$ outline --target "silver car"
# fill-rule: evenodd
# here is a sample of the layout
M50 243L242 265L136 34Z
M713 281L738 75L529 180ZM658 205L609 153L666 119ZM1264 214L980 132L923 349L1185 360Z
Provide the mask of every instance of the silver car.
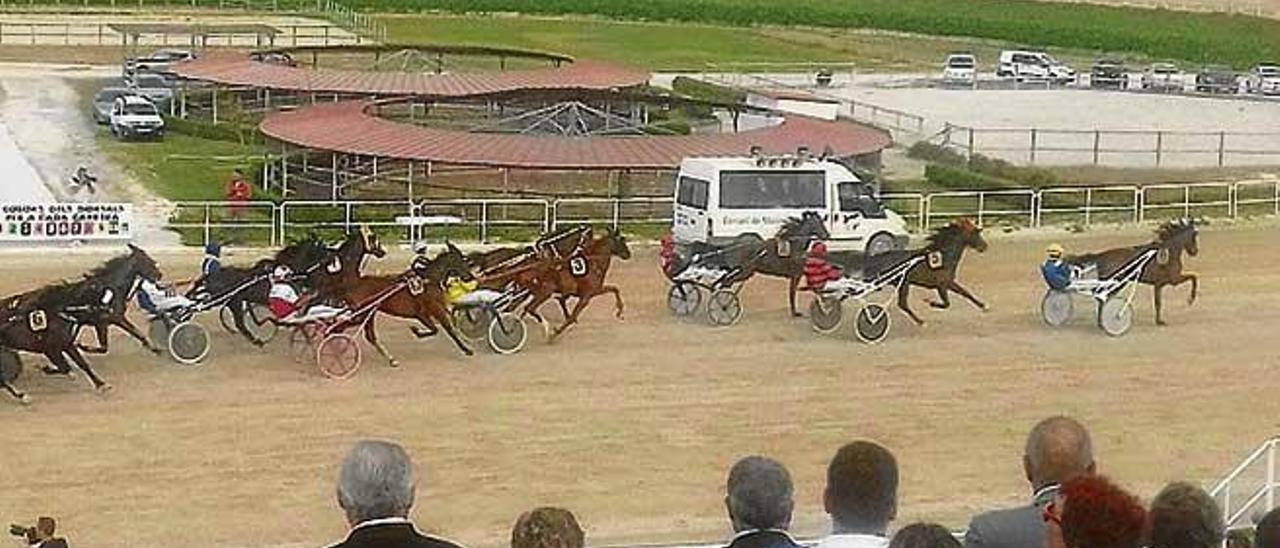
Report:
M129 89L135 94L144 97L160 108L165 108L174 99L174 93L169 80L159 74L147 73L137 73L128 82Z
M107 87L100 90L95 94L92 105L92 115L95 122L100 125L105 125L109 123L111 111L113 107L115 100L120 97L134 94L133 90L123 87Z

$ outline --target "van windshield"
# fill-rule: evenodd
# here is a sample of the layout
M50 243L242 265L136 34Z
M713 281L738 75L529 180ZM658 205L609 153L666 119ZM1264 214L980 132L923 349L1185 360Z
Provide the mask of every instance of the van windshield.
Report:
M707 206L709 191L709 182L685 176L681 176L678 180L677 191L677 204L688 207L705 210Z
M792 209L825 208L825 174L821 171L730 171L721 173L720 182L720 207L726 209Z

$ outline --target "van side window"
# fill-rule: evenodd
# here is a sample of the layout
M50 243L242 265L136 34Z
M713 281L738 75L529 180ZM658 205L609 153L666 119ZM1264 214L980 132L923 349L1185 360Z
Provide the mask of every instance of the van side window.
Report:
M873 218L884 218L885 214L882 206L871 193L870 188L863 183L847 182L837 184L837 190L839 202L839 210L847 212L860 212L864 217Z
M720 207L727 209L826 209L825 185L825 173L820 171L727 171L721 173L720 184Z
M709 192L709 183L706 181L683 176L678 179L677 194L677 203L680 205L704 210L707 208Z

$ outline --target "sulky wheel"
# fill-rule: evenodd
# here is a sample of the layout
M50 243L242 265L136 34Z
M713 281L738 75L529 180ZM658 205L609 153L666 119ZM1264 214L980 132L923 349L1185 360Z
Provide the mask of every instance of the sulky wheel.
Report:
M691 315L696 311L702 300L702 293L700 288L692 283L684 282L677 282L670 287L668 294L668 308L677 316L687 316Z
M855 332L859 339L868 344L874 344L883 340L889 332L891 323L889 311L885 306L875 303L867 303L858 312L855 323Z
M488 309L481 307L457 307L452 310L452 321L464 337L471 341L475 341L485 338L492 314Z
M829 334L835 332L839 327L842 321L843 303L839 298L819 296L814 298L809 308L809 316L814 330L820 333Z
M169 332L168 345L171 356L179 363L185 365L196 365L206 357L210 349L210 337L207 331L203 326L193 322L184 322L177 325Z
M1123 336L1132 326L1133 310L1128 300L1122 297L1111 297L1099 305L1097 322L1099 327L1107 334L1113 337Z
M258 340L267 343L274 339L279 329L270 310L267 306L257 303L253 303L246 306L245 324L251 334Z
M332 379L342 380L350 378L359 368L361 364L361 351L358 343L354 337L344 333L333 333L324 338L316 350L316 360L322 373Z
M521 351L527 340L527 328L521 316L508 312L501 312L488 324L488 343L492 350L498 354L509 355Z
M223 305L219 311L219 321L222 327L229 333L236 334L238 333L234 321L234 313L230 306L231 305Z
M148 331L148 337L155 348L163 348L168 344L170 332L169 324L166 320L160 317L154 317L149 320Z
M319 327L313 324L295 325L291 331L289 343L290 343L290 353L295 362L301 364L309 363L315 356L315 349L314 338L318 336Z
M1041 303L1041 312L1043 321L1048 325L1054 327L1059 327L1067 323L1071 318L1073 314L1073 300L1070 292L1050 289L1046 291Z
M743 311L740 300L735 292L729 289L720 289L713 292L707 302L707 312L709 320L715 325L724 327L736 324L741 318Z
M7 348L0 348L0 380L7 384L12 383L20 377L23 369L23 366L20 355L15 351Z

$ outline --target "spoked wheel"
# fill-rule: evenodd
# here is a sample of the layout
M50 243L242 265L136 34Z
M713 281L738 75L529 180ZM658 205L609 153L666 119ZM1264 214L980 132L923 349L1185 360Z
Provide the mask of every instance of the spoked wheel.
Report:
M228 332L234 334L238 333L234 321L234 313L230 306L231 305L223 305L219 311L219 321L222 327Z
M452 310L452 318L454 325L458 327L464 337L472 341L483 339L486 335L492 315L488 310L482 307L459 307Z
M308 324L292 327L290 338L290 349L291 355L296 363L303 364L310 362L316 355L315 350L314 339L320 328L316 326Z
M16 351L6 348L0 348L0 380L7 384L12 383L20 377L23 369L23 365L20 356Z
M272 312L264 305L258 303L254 303L247 306L245 318L245 325L253 336L264 343L268 343L273 340L279 330L279 326L274 322Z
M855 323L855 332L859 339L868 344L874 344L884 340L889 332L891 323L889 311L885 306L875 303L867 303L858 312Z
M488 339L489 345L494 352L504 355L509 355L520 351L526 343L528 334L523 318L516 314L508 312L501 312L488 324Z
M670 287L668 294L668 308L677 316L688 316L693 314L701 303L702 297L701 289L697 286L688 282L677 282Z
M1042 299L1041 308L1042 318L1047 325L1054 327L1059 327L1067 323L1071 318L1073 314L1073 300L1070 292L1052 289L1048 289Z
M712 293L707 304L708 319L715 325L724 327L736 324L741 318L743 311L740 300L735 292L728 289L719 289Z
M809 308L809 316L814 330L820 333L827 334L835 332L839 327L842 321L843 303L839 298L816 296Z
M163 348L168 344L170 333L170 329L167 321L159 317L154 317L149 320L148 331L148 337L152 344L159 348Z
M357 339L345 333L335 333L329 335L321 342L316 351L316 359L322 373L332 379L342 380L350 378L359 368L361 364L361 352Z
M178 362L185 365L195 365L199 363L207 356L210 349L210 337L206 329L201 325L191 322L183 322L172 329L169 334L168 345L171 356Z
M1123 336L1132 327L1133 313L1132 306L1127 299L1118 296L1109 298L1099 305L1097 322L1099 327L1107 334L1113 337Z

